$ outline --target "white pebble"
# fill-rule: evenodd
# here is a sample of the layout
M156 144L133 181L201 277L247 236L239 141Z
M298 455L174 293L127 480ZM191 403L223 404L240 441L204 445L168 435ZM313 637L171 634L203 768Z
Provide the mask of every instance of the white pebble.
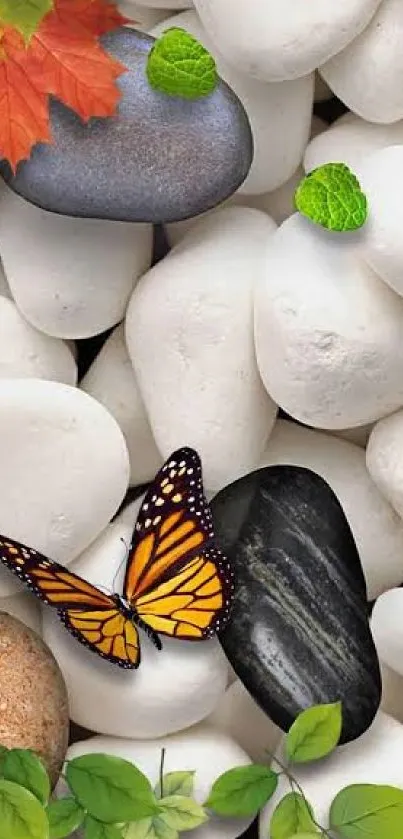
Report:
M376 601L372 612L371 623L371 628L379 658L392 670L403 676L403 588L394 588L382 594Z
M168 9L170 13L174 9L185 9L191 7L193 4L192 0L132 0L124 0L127 7L127 13L132 7L134 11L131 13L137 16L142 9L153 11L156 9Z
M268 761L267 753L273 753L283 733L259 707L238 679L228 687L211 716L205 721L210 725L233 738L256 763Z
M372 726L356 740L338 748L323 761L312 764L293 766L293 774L303 790L314 811L316 820L324 826L328 825L330 805L333 799L344 787L354 784L376 784L403 787L403 765L401 757L403 746L403 725L382 712L378 712ZM289 789L289 785L282 777L276 792L262 812L260 818L260 839L267 839L269 822L272 814L279 801Z
M341 50L364 30L379 5L380 0L340 0L336 3L331 0L319 0L315 3L301 4L300 0L256 0L252 3L247 0L195 0L194 4L207 30L227 60L246 74L268 81L280 81L297 78L310 73L329 58Z
M374 426L369 439L367 450L367 468L380 491L388 500L402 519L403 517L403 409L381 420ZM403 561L402 563L402 583L403 581Z
M403 676L393 670L381 661L380 664L382 683L382 694L381 709L387 714L403 724Z
M130 483L136 486L151 480L162 465L163 460L156 446L146 412L126 346L123 326L121 325L111 334L80 384L81 389L101 403L115 419L124 434L129 453L131 469Z
M334 491L345 513L355 539L366 579L369 599L373 599L386 589L403 581L403 524L371 479L366 468L365 452L353 444L335 437L282 420L278 420L271 435L261 465L290 464L308 468L323 477Z
M49 335L68 338L85 338L101 332L116 324L123 318L127 303L136 280L150 266L152 247L152 226L92 219L73 218L44 211L30 204L5 187L1 190L0 207L0 250L7 279L18 308L32 325Z
M0 596L0 612L4 612L17 618L38 634L41 635L42 631L42 621L41 610L39 602L33 594L22 591L21 592L7 597Z
M354 114L348 114L339 119L324 132L311 139L306 149L304 159L304 166L306 173L329 162L343 162L350 167L355 174L360 177L361 167L367 156L378 150L394 144L403 143L403 121L388 125L379 125L367 122Z
M154 37L158 37L168 26L178 26L192 33L215 57L219 74L235 92L244 106L251 125L254 142L254 155L252 165L246 179L239 189L237 194L252 195L268 192L278 188L292 176L300 163L309 137L313 101L314 79L313 73L300 79L274 84L269 84L247 76L238 70L238 65L233 66L221 56L205 29L195 11L188 11L161 23L150 32Z
M43 608L44 637L56 658L67 682L71 718L78 724L100 733L123 737L153 738L186 728L200 721L210 714L224 692L227 684L227 663L217 639L195 643L162 637L163 650L158 651L140 629L142 660L138 671L128 671L111 664L85 648L69 634L47 606ZM97 586L103 586L110 591L122 592L127 553L125 546L130 544L140 502L135 502L122 513L74 564L74 571Z
M15 379L0 381L0 457L3 492L0 510L0 533L20 541L54 559L64 564L73 560L105 527L124 497L128 483L129 469L128 455L123 436L115 421L101 405L77 389L55 382ZM2 574L14 579L12 573L2 568ZM12 592L1 589L4 595Z
M232 768L250 764L249 758L233 739L206 726L202 725L188 731L158 740L140 741L99 736L71 745L68 751L67 760L88 753L104 753L117 756L133 762L149 779L153 787L158 783L162 749L165 748L164 772L185 771L194 771L194 797L201 805L205 802L216 779L222 774ZM187 833L180 834L195 839L237 839L253 819L231 819L211 816L206 824ZM137 713L134 705L133 714Z
M360 184L368 200L369 216L364 230L365 234L362 250L362 255L372 269L400 295L403 295L403 242L401 233L403 224L403 208L401 198L403 187L403 145L395 145L377 151L363 161L360 172Z
M58 381L66 384L75 385L77 380L77 368L71 350L62 340L45 335L29 324L20 313L13 301L0 295L0 378L34 378Z
M205 487L216 490L255 467L258 462L276 416L276 406L264 391L257 369L253 340L253 288L262 272L274 225L267 215L251 209L232 207L198 221L178 246L161 262L142 278L131 299L126 319L126 337L129 350L157 444L165 458L179 446L192 445L202 457Z
M380 280L357 254L357 244L361 241L360 234L335 234L318 227L296 213L285 221L272 238L264 276L260 275L256 286L255 317L256 350L261 375L270 395L289 415L311 426L334 429L366 424L388 414L403 404L403 302Z
M118 4L122 14L127 16L131 22L129 25L137 30L147 32L150 28L154 26L159 22L171 16L175 0L170 0L169 7L162 6L161 8L155 8L156 4L153 0L153 7L144 4L140 2L132 2L132 0L124 0ZM193 0L189 0L187 4L189 7ZM178 2L186 2L186 0L178 0Z
M5 275L3 267L0 261L0 296L7 298L12 299L12 295Z
M401 47L401 34L403 27L403 8L401 0L383 0L377 12L360 36L320 68L323 77L333 91L351 110L368 121L379 123L390 123L403 119L403 91L401 80L403 69L403 55Z

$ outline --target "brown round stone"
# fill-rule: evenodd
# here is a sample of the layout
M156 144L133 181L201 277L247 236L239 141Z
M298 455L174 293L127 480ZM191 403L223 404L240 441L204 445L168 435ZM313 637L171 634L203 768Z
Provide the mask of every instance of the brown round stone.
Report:
M34 750L43 760L51 777L52 785L56 783L63 763L68 744L69 722L67 689L60 669L50 650L38 635L17 619L6 613L0 612L0 744L10 748L25 748Z

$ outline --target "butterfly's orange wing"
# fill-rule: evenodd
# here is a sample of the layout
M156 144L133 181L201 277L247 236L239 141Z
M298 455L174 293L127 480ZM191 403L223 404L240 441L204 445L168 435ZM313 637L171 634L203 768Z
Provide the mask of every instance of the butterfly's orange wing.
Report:
M119 606L115 600L68 569L26 546L8 538L0 536L0 560L11 570L44 602L57 610L59 618L74 637L97 654L124 668L136 668L140 661L140 653L137 629L122 613Z
M141 619L158 633L189 640L203 640L222 628L228 619L234 586L231 566L223 554L213 546L214 534L211 514L203 491L200 459L194 449L184 448L175 452L160 471L147 494L140 511L129 556L124 587L124 596L136 610Z

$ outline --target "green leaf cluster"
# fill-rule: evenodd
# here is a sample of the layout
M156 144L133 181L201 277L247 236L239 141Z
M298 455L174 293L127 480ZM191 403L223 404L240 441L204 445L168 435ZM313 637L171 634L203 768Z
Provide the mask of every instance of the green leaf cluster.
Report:
M199 41L183 29L176 27L172 27L164 32L160 38L156 40L148 56L146 72L149 83L154 89L172 96L177 96L188 99L197 99L211 94L217 86L219 79L214 59Z
M295 193L294 200L296 209L302 214L317 224L331 231L343 232L357 230L365 224L368 214L367 200L356 177L345 163L328 163L311 171L299 184Z
M87 754L67 761L64 778L69 789L69 796L52 801L49 778L40 758L30 750L0 748L0 815L1 839L66 839L79 827L86 839L175 839L207 822L210 812L222 817L254 817L278 790L279 776L285 776L292 789L275 803L266 839L347 839L403 839L403 790L387 785L356 784L345 787L335 797L330 807L328 826L320 825L300 785L291 772L292 765L316 761L331 754L339 742L342 726L342 711L340 702L308 708L298 716L285 738L285 764L273 756L273 768L264 764L251 764L230 769L217 778L203 807L194 798L194 771L177 771L163 774L164 750L162 754L159 781L153 790L147 777L129 761L103 754Z

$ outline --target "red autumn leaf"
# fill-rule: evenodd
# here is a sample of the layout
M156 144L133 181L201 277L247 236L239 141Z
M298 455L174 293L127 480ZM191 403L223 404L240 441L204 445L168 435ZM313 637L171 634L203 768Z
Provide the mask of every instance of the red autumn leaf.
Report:
M125 24L130 22L128 18L124 17L119 11L114 3L107 0L75 0L74 5L74 19L76 23L81 25L92 34L96 36L100 36ZM57 6L59 15L64 17L71 22L71 0L58 0Z
M72 109L86 122L92 117L108 117L114 115L121 95L115 81L127 69L106 52L98 42L97 36L121 24L122 18L114 5L106 0L55 0L54 9L43 18L37 31L26 45L17 30L5 26L0 37L0 156L8 159L14 172L19 161L29 157L32 147L38 142L51 142L48 103L50 93Z
M16 30L10 27L5 27L1 35L0 50L0 155L6 157L14 170L20 160L28 158L32 147L38 141L51 142L47 97L31 79L38 69L34 65L34 59L26 48L22 35Z

